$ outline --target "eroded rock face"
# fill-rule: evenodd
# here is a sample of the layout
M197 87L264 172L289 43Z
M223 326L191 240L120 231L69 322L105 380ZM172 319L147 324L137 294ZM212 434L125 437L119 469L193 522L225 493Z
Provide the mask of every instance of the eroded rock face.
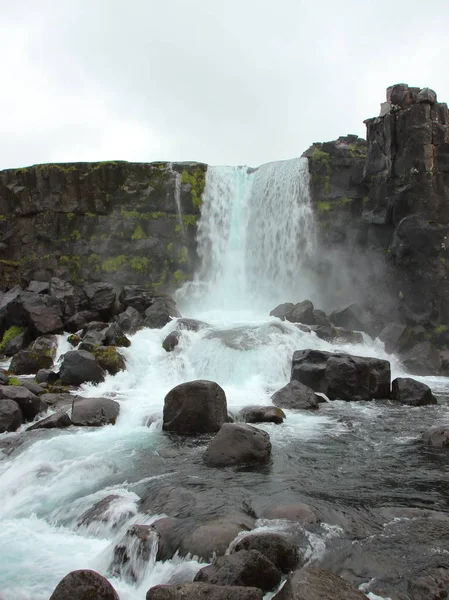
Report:
M424 432L422 436L422 440L424 444L432 446L439 447L449 448L449 426L442 426L433 427Z
M184 435L192 435L217 432L227 419L227 406L225 393L221 387L215 382L203 380L198 380L181 384L172 389L166 396L164 401L163 422L163 430Z
M293 353L291 379L299 381L313 389L314 391L323 393L330 399L337 399L349 401L368 400L379 398L388 398L390 394L390 383L391 375L389 361L374 358L362 357L341 353L332 353L316 350L302 350Z

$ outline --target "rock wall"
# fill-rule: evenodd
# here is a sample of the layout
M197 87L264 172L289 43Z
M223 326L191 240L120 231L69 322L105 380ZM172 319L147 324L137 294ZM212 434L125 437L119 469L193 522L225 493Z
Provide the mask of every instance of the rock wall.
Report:
M146 284L155 289L170 290L192 275L196 259L196 225L200 212L201 196L205 183L206 165L198 163L143 163L107 162L43 165L0 172L0 285L3 290L34 279L47 280L54 276L79 284L95 281L104 281L121 284Z
M448 280L449 256L447 246L449 223L449 116L446 104L437 102L435 92L427 89L411 88L402 83L387 89L387 102L382 105L381 116L367 120L367 142L352 135L322 144L314 144L304 155L308 157L312 181L311 190L317 218L321 252L318 270L327 275L327 288L323 292L332 304L357 300L385 316L385 321L396 321L423 326L429 331L449 328Z

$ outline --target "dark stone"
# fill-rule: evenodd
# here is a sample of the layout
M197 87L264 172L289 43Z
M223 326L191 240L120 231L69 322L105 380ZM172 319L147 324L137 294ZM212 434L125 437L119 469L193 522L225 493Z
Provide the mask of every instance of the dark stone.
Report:
M17 431L16 430L20 427L22 423L23 418L21 410L17 402L9 399L0 399L0 433Z
M58 391L60 392L45 393L40 395L40 399L44 402L49 406L55 406L67 408L72 406L74 399L73 395L64 391ZM55 389L52 385L52 390Z
M214 585L198 582L179 585L160 585L152 587L146 594L146 600L245 600L263 600L263 591L255 587L223 586Z
M48 369L40 369L37 373L35 378L38 383L49 383L49 384L53 383L59 379L59 373L52 371L54 370Z
M55 336L47 335L38 338L24 350L21 350L13 356L9 369L11 373L16 375L31 374L37 373L40 369L49 369L52 367L57 348L57 340Z
M170 352L174 350L178 345L179 343L180 335L181 335L179 331L172 331L171 333L167 335L162 344L162 346L166 352Z
M49 291L50 286L49 282L41 281L36 281L32 280L29 284L26 291L38 294L48 293Z
M270 422L280 424L285 420L285 413L280 408L271 406L249 406L242 409L239 413L238 418L247 423L255 423Z
M228 585L257 587L265 591L273 590L280 583L282 576L280 571L262 554L256 550L242 550L237 553L217 558L212 565L203 568L195 575L194 582L203 582L215 585Z
M116 313L116 293L113 285L103 282L96 282L84 288L84 292L86 296L89 310L100 313L101 318L108 320Z
M144 327L144 320L142 316L136 309L131 306L128 306L125 311L116 316L116 320L119 326L124 333L125 334L134 335L138 331Z
M368 357L362 357L341 353L333 353L316 350L301 350L293 353L291 379L299 381L313 389L314 391L324 393L330 400L337 399L349 401L368 400L379 398L388 398L390 394L390 382L391 374L389 361Z
M202 321L191 318L178 318L176 322L176 330L179 331L185 330L197 332L198 331L210 327L209 324Z
M293 503L295 504L279 505L273 506L263 511L262 516L269 519L284 519L299 523L303 526L305 526L316 523L319 521L318 517L312 508L306 504L302 503Z
M411 406L422 406L432 404L437 404L437 400L432 393L431 389L425 384L410 378L397 378L393 380L392 385L391 397L394 401Z
M60 369L60 377L63 385L81 385L82 383L89 382L97 383L103 381L105 375L103 370L98 364L92 354L84 350L74 350L68 352L64 355Z
M71 420L74 425L83 426L91 426L98 427L110 424L115 424L120 411L120 406L118 402L108 398L78 398L73 401Z
M227 406L225 393L219 385L212 381L198 380L181 384L172 389L166 396L164 400L163 421L163 430L185 435L193 435L218 431L227 419Z
M68 282L55 277L53 277L50 282L49 293L51 297L56 299L59 306L60 312L64 321L65 322L81 310L86 305L86 297L82 289L74 286Z
M366 331L365 319L362 308L358 304L354 303L344 308L334 311L330 316L330 320L335 326L343 328L347 330Z
M324 311L316 309L314 309L313 314L314 320L316 325L325 327L329 327L331 324L329 318Z
M449 426L435 426L425 431L422 436L423 443L427 445L438 447L449 447Z
M315 410L319 408L319 402L313 390L300 382L296 380L292 380L285 386L276 392L270 397L275 406L282 408L304 410Z
M126 369L126 365L125 358L120 354L115 346L97 346L91 351L100 367L105 371L112 375L114 375Z
M75 333L86 327L90 322L96 322L100 320L100 316L99 312L94 311L90 310L83 310L75 314L65 322L64 327L67 332Z
M381 332L378 337L384 343L386 352L392 353L400 349L401 345L401 340L403 340L407 333L408 328L405 324L389 323Z
M20 385L25 388L29 390L32 393L36 395L41 395L45 392L44 388L33 381L29 379L25 378L24 378L20 380ZM11 382L9 382L9 385L11 385Z
M134 524L127 530L122 538L114 548L114 554L112 563L109 568L110 572L119 577L133 581L137 581L139 574L134 572L133 566L131 561L142 561L142 563L148 563L155 549L154 544L158 539L159 535L156 529L149 525L144 525Z
M77 521L77 527L87 527L91 526L95 523L107 523L111 521L108 512L112 505L122 498L115 494L111 494L97 502L82 514ZM129 511L125 511L117 518L118 514L114 514L114 522L111 524L114 530L119 527L128 519L133 516L133 512Z
M422 88L424 89L421 89L417 96L416 101L416 102L421 103L427 103L432 105L436 103L437 101L437 96L435 92L431 89L427 88Z
M308 300L303 300L305 301L295 304L291 311L285 315L285 319L291 322L296 323L302 323L308 325L315 325L314 308L312 302Z
M151 306L145 310L145 326L151 328L162 328L174 318L181 317L174 301L168 297L166 298L160 297L155 299Z
M118 323L113 323L106 329L105 336L104 345L110 346L125 347L129 347L131 344L130 340L128 339L121 328Z
M446 565L443 565L438 568L428 570L419 576L408 582L408 589L410 600L441 600L449 598L449 570Z
M52 594L49 600L119 600L119 597L110 583L105 578L95 571L89 570L77 570L71 572L64 577L59 583Z
M0 385L8 385L9 383L9 376L4 370L0 369Z
M404 366L411 374L422 375L435 375L439 374L441 367L441 358L438 350L429 342L425 341L418 344L407 351L401 354L401 361Z
M256 428L250 425L242 424L233 424L225 423L221 428L217 435L212 439L207 448L204 455L204 461L208 466L219 467L230 466L249 463L265 463L270 459L271 453L271 444L269 436L265 431Z
M140 313L144 313L146 309L152 305L156 297L154 292L144 286L134 285L125 285L123 288L119 296L120 303L126 308L130 306Z
M45 411L47 407L40 398L36 396L27 389L21 386L0 386L0 398L12 400L20 407L24 421L32 421L40 412Z
M286 583L283 587L273 598L273 600L366 600L366 596L341 578L327 571L310 567L305 567L301 569L293 572L288 578Z
M10 325L15 325L28 327L33 336L37 336L54 333L61 333L63 330L63 324L58 306L55 300L48 296L35 294L28 292L22 292L13 299L7 306L7 314Z
M279 305L272 310L269 314L269 316L272 316L280 318L282 320L286 320L286 316L292 311L294 307L294 303L285 303Z
M30 333L28 329L25 329L7 342L4 347L3 353L9 357L14 355L21 350L27 347L30 341Z
M240 539L234 547L232 552L238 552L241 550L256 550L262 554L282 572L287 573L295 569L299 566L299 552L296 543L288 537L279 533L267 532L256 532L246 535Z
M72 423L66 409L61 411L41 420L27 428L27 431L35 430L40 429L65 428L71 425Z

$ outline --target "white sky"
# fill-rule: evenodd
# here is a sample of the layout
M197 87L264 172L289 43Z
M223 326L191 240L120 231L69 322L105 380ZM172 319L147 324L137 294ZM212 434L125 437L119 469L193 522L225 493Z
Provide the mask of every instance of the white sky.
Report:
M133 161L194 160L215 164L254 164L299 156L313 141L327 141L348 133L366 134L362 120L377 115L387 86L400 82L435 89L440 101L449 101L449 0L433 0L427 3L415 0L306 0L47 0L0 0L0 141L0 169L44 162L87 161L120 159Z

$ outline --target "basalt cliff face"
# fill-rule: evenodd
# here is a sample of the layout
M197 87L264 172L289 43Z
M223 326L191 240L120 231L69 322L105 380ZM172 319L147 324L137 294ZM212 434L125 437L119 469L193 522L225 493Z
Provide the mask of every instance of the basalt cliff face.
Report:
M356 299L384 316L386 322L394 320L416 326L424 326L429 331L445 333L449 324L448 283L449 265L449 117L447 104L437 102L435 91L399 84L387 89L387 102L382 104L381 116L367 120L367 141L354 136L342 137L335 141L312 146L304 155L308 157L311 176L311 192L316 214L321 249L320 268L328 283L325 291L333 305Z
M45 281L54 276L79 284L97 281L104 281L120 284L146 284L155 289L173 289L192 274L196 258L196 224L200 213L201 195L204 188L206 165L197 163L142 163L109 162L42 165L0 172L0 281L3 289L35 279Z

